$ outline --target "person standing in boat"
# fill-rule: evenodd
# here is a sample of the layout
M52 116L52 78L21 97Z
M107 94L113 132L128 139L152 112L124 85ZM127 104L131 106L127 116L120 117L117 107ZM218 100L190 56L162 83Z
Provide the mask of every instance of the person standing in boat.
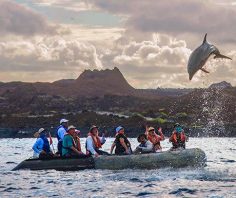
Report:
M90 128L88 135L87 139L86 137L85 149L86 147L87 154L91 155L95 155L93 156L98 157L100 155L108 155L110 154L106 152L99 149L103 148L102 147L102 145L106 142L105 135L104 133L101 138L100 136L99 138L98 131L98 127L94 125Z
M77 128L72 125L68 127L67 132L64 136L62 144L62 157L77 157L84 158L88 156L81 151L80 140L78 139L75 140L76 136L77 137L76 129ZM77 145L76 143L77 141Z
M137 146L134 152L136 154L152 153L155 152L153 144L148 140L147 139L146 135L144 134L140 134L137 139L140 144L138 145L140 146Z
M46 130L44 128L40 128L36 133L35 131L34 137L38 138L37 139L32 148L34 152L33 154L33 158L51 158L53 155L50 149L49 141L48 140L46 136Z
M115 140L112 145L110 151L110 153L111 155L115 147L115 154L118 155L127 155L132 153L131 146L131 145L128 139L125 135L125 132L123 127L119 126L116 129L116 133Z
M187 139L186 135L185 134L183 129L179 123L176 123L174 126L174 130L170 138L169 139L170 142L172 142L172 146L171 150L178 149L176 148L181 148L185 149L185 143Z
M155 132L155 128L153 127L149 127L147 131L147 137L149 141L153 144L155 151L161 151L162 149L160 142L164 140L165 138L162 132L162 128L160 126L158 130L159 135Z
M58 140L58 146L57 144L58 152L60 155L61 157L62 155L62 144L64 136L67 133L68 123L69 120L63 118L63 119L60 120L60 125L57 129L56 135Z

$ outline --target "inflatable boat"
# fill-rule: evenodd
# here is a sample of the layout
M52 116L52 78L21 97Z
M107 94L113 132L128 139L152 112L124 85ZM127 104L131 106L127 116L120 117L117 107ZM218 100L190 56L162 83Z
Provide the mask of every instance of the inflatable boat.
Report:
M33 170L46 170L51 169L67 171L87 169L107 169L111 170L132 169L156 169L170 167L176 168L189 167L196 167L205 166L206 162L206 157L205 152L198 148L194 148L192 149L188 149L173 151L167 151L156 153L145 154L131 155L123 155L119 156L115 155L107 156L100 156L96 158L90 157L82 159L76 158L54 158L45 160L37 159L28 159L22 162L13 169L14 170L28 169Z

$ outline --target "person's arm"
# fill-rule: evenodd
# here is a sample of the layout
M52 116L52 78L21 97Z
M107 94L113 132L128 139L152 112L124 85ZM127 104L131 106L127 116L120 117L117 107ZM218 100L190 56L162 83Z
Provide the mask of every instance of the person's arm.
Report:
M140 146L138 147L142 149L142 151L147 152L154 150L153 149L153 144L149 141L146 142L146 147L140 147Z
M97 154L94 148L92 137L88 137L86 141L87 146L87 150L91 152L93 154L91 155L96 155Z
M121 144L125 149L125 151L128 155L129 154L129 150L126 144L125 143L123 138L120 138L119 140Z
M82 152L78 151L73 145L69 148L72 149L75 153L79 154L82 154Z
M163 128L159 127L158 131L160 135L160 141L166 140L165 139L165 138L163 134L162 129Z
M169 137L169 142L173 142L173 132L170 138Z
M110 150L110 153L111 155L115 147L115 142L113 142L113 143Z
M102 145L106 142L105 134L103 134L102 137L99 137Z
M145 127L145 135L148 136L148 128L149 128L147 124Z
M40 154L42 150L43 146L43 141L40 137L39 139L37 139L32 148L33 149L35 153Z

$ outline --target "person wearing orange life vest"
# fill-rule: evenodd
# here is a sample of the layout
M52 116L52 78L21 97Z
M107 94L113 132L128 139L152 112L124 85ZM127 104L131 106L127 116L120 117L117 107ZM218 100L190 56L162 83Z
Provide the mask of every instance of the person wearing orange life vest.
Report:
M102 135L104 136L100 137L98 135L98 127L94 125L90 128L88 135L88 138L87 136L85 146L87 153L87 154L91 155L95 155L93 156L98 157L100 155L108 155L110 154L106 152L101 150L102 146L106 141L104 134Z
M187 140L187 138L185 134L183 129L179 123L176 123L174 126L174 130L170 138L169 139L170 142L172 142L172 149L171 147L172 151L174 149L181 148L185 149L185 143Z
M150 127L146 130L148 131L146 132L148 140L154 145L154 150L157 151L161 151L162 148L160 144L160 141L163 141L165 138L162 132L162 128L160 126L158 130L159 134L159 135L155 132L155 128L154 127Z

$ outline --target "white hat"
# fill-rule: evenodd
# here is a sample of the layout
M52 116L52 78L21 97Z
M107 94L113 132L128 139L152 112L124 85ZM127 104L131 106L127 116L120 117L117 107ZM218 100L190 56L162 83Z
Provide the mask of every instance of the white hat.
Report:
M68 131L71 129L76 129L76 127L72 125L70 125L67 130Z
M78 134L80 134L81 131L77 129L74 131Z
M43 132L45 129L44 128L40 128L38 131L39 134Z
M34 133L34 137L37 138L38 138L38 137L40 134L41 133L45 130L44 128L40 128L37 132Z
M63 119L60 120L60 124L68 122L69 120L63 118Z

